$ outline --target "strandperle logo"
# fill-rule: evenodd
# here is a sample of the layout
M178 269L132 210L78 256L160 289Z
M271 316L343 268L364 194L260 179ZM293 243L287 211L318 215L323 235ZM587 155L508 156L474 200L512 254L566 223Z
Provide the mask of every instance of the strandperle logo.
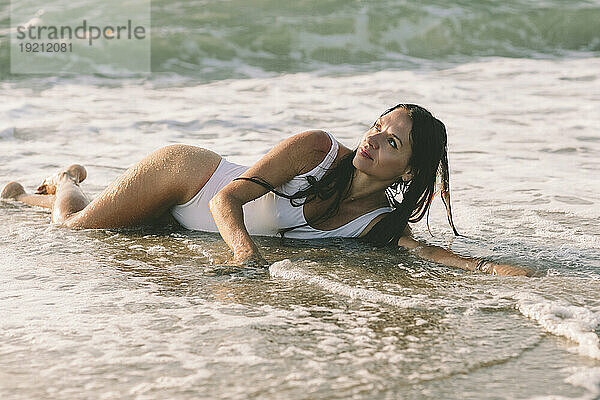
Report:
M95 40L103 39L110 40L118 40L122 39L131 40L142 40L146 38L146 28L141 25L134 25L130 18L125 25L109 25L101 26L91 25L84 19L81 25L75 27L69 26L51 26L20 25L16 27L18 40L58 40L87 39L89 45L91 46Z
M68 0L11 0L10 37L10 46L11 74L70 74L74 73L89 74L99 74L109 76L122 76L151 73L151 0L86 0L81 4Z

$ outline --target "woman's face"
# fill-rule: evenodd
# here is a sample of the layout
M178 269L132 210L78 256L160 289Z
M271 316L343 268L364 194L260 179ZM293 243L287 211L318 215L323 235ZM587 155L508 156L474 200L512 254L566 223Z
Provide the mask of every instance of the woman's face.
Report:
M412 121L405 109L399 108L378 119L362 139L353 161L355 168L377 180L394 182L401 178L406 181L413 179L410 170L409 161L412 154L411 147L410 132L412 128Z

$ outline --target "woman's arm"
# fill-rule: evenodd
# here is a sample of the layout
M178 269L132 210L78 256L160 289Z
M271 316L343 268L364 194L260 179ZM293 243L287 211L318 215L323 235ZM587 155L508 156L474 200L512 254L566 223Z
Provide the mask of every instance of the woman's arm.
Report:
M265 265L266 261L262 256L257 246L251 238L244 224L243 209L242 207L244 203L236 197L216 194L209 202L210 211L222 237L234 254L234 261L236 264L253 265Z
M465 257L455 254L448 250L437 246L427 244L421 241L414 240L408 227L398 242L398 246L410 250L423 259L451 267L459 268L468 271L481 272L493 275L533 276L533 271L521 267L495 263L476 258Z
M266 262L261 255L259 249L251 238L244 224L243 205L265 194L267 189L255 183L243 180L236 180L227 185L210 200L209 207L216 225L221 235L234 254L234 262L241 264L265 264ZM277 145L255 164L244 173L241 177L259 177L268 182L274 187L279 186L296 176L311 170L320 163L331 147L331 139L324 131L307 131L285 140Z

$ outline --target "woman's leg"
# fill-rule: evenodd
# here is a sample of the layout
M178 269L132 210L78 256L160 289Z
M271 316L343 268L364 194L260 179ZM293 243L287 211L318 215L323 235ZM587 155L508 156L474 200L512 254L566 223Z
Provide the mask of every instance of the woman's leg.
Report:
M42 207L52 209L55 201L55 195L49 195L27 194L22 185L14 181L7 184L2 191L1 198L6 199L14 199L30 205Z
M139 225L160 217L177 204L182 204L190 200L204 185L212 175L219 163L221 158L218 154L195 146L179 145L170 145L153 152L127 171L105 189L98 197L88 204L84 204L85 195L72 179L65 177L57 183L55 196L52 206L52 221L74 228L119 228ZM13 198L21 201L32 200L30 196L21 194ZM49 198L46 203L51 203Z
M45 179L41 185L37 189L35 194L27 194L22 185L17 182L11 182L5 186L0 197L15 199L29 205L38 206L46 208L53 209L56 198L56 188L58 183L67 177L67 182L72 182L79 183L86 179L87 173L86 169L82 165L74 164L64 170L51 177ZM80 210L90 202L80 189L80 194L73 199L73 206L69 207L64 207L68 204L64 204L61 208L76 208L71 213ZM81 197L78 201L77 197ZM82 203L83 201L83 205L78 205Z

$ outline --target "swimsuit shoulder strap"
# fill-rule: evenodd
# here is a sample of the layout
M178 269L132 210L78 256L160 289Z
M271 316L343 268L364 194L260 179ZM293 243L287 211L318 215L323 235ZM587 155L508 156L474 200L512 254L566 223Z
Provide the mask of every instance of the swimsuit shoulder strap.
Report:
M339 148L339 144L335 138L328 132L326 132L330 139L332 144L328 152L322 161L314 168L310 171L300 175L298 175L294 178L312 176L316 178L317 180L322 178L326 172L328 168L330 168L337 156Z

